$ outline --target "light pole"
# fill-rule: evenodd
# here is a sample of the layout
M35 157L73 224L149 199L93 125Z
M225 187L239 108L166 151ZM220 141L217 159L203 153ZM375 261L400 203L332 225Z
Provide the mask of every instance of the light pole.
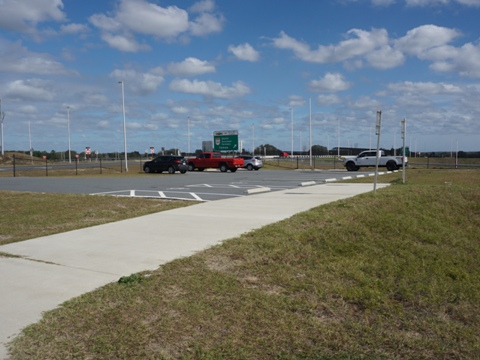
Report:
M294 127L293 118L293 108L289 109L291 110L291 155L293 158L294 144L294 135L293 131Z
M309 144L310 150L309 154L310 162L310 166L311 168L313 164L312 161L312 114L311 101L311 97L309 100L310 115L309 128L310 135L309 133Z
M68 149L69 159L69 163L71 163L71 150L70 133L70 123L69 112L70 106L67 106L67 118L68 136Z
M123 121L123 125L124 139L124 143L125 163L125 171L128 172L128 167L127 152L126 133L126 123L125 110L124 91L124 83L123 81L119 81L119 82L122 86L122 101Z
M3 111L2 113L1 106L1 97L0 99L0 122L1 140L1 153L3 157L4 155L4 144L3 127L3 123L5 115Z
M252 154L254 157L255 153L254 141L255 135L255 127L256 126L252 125Z
M190 155L190 117L188 117L187 122L187 137L188 145L187 149L188 151L188 155Z

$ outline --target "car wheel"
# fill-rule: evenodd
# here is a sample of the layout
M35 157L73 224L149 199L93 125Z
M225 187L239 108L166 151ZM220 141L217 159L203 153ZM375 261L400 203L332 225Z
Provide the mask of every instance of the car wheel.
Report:
M388 171L392 171L397 170L397 167L395 162L393 161L388 161L386 165Z
M229 170L233 173L237 171L237 168L232 168Z
M254 168L255 171L257 171L261 168Z
M189 163L188 166L188 171L194 171L195 167L194 167L193 163Z
M170 174L174 174L175 172L175 168L172 166L171 165L168 169L168 173Z
M226 164L220 164L220 171L223 172L227 172L228 168Z
M150 173L151 171L151 169L147 166L144 167L144 172L146 173Z
M250 171L254 170L253 169L253 168L252 164L248 164L247 166L247 170Z
M348 162L346 165L347 172L348 171L357 171L358 169L356 165L352 162Z
M180 171L181 174L185 174L186 172L186 170L184 170Z

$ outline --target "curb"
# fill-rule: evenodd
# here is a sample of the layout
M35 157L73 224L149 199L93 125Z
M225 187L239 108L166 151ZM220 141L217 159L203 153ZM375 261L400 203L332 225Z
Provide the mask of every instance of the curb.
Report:
M261 187L259 188L249 189L244 192L247 194L253 194L258 193L267 192L271 191L271 189L267 187Z

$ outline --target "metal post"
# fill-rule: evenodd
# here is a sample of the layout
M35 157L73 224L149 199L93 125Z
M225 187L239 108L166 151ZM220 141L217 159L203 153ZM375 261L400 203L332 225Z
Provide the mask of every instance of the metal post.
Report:
M0 99L0 122L1 140L1 155L4 156L4 140L3 123L5 115L3 111L2 113L1 102L1 97Z
M123 125L124 139L124 143L125 163L125 171L128 172L128 167L127 152L126 133L126 124L125 109L124 90L124 83L123 81L119 81L120 84L121 82L122 88L122 101L123 121Z
M311 97L309 100L310 115L309 128L309 144L310 150L309 154L310 162L310 167L312 167L312 120L311 103Z
M188 144L187 151L188 155L190 155L190 117L188 117L187 122L187 146Z
M69 159L69 163L71 163L71 150L70 133L70 121L69 112L70 106L67 106L67 116L68 134L68 147Z
M378 166L380 154L379 152L380 144L381 123L381 114L382 114L381 110L377 110L376 127L377 142L376 153L375 175L374 182L374 192L376 192L377 181L378 175Z
M403 149L402 168L402 182L404 185L405 181L405 166L406 148L405 144L406 142L406 120L405 117L402 121L402 131Z
M291 108L291 155L293 158L294 146L294 138L293 131L294 127L293 118L293 108Z

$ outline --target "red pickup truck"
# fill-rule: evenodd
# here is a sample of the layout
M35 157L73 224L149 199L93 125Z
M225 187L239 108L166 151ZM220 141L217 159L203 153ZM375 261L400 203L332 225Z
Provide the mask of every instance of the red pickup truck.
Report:
M237 158L228 158L222 157L221 153L217 152L203 152L196 157L187 159L188 169L189 171L193 171L197 169L202 172L205 168L218 168L221 172L225 172L229 170L234 173L238 168L243 168L244 164L244 160Z

